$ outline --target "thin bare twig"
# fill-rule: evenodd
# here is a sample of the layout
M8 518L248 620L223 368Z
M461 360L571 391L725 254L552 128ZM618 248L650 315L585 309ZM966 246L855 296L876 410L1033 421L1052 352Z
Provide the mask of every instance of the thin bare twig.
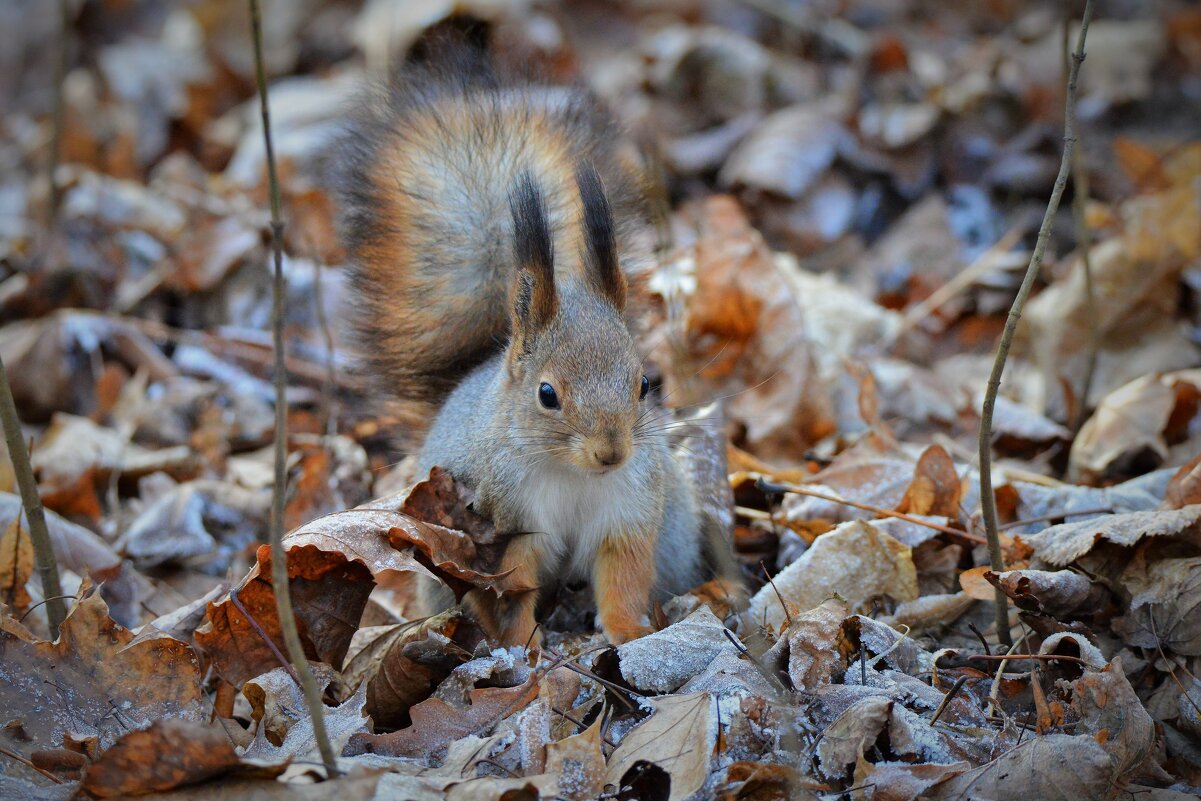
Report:
M64 594L60 583L57 565L27 447L24 441L10 383L2 359L0 359L0 419L23 506L45 601L51 639L57 639L60 627L66 616L66 607L63 601Z
M765 562L761 559L760 565L768 581L776 595L782 607L788 628L792 626L792 619L786 603L778 589L774 583L774 579L766 567Z
M961 675L947 692L932 716L930 723L932 725L937 722L951 701L958 693L966 682L968 677L965 675Z
M981 544L986 542L985 538L976 534L936 523L903 513L853 501L795 485L770 482L761 477L757 481L757 487L766 492L789 493L802 495L867 511L880 515L899 519Z
M320 693L301 643L291 601L286 556L282 542L284 506L286 490L286 431L287 417L284 324L285 283L282 266L283 234L282 207L271 134L267 86L263 58L261 19L258 0L249 0L257 86L260 103L270 195L272 244L274 267L272 320L273 325L275 408L274 455L274 480L270 529L271 575L281 632L289 660L295 668L313 723L315 738L329 779L339 775L337 763L324 722L324 708Z
M1081 149L1077 147L1073 152L1071 164L1073 189L1072 212L1085 283L1085 312L1088 329L1086 365L1075 412L1070 426L1073 433L1078 432L1087 418L1089 396L1097 367L1100 348L1100 337L1098 320L1096 312L1096 299L1091 260L1091 235L1086 216L1086 210L1089 193L1089 180ZM1063 29L1063 66L1066 95L1071 80L1070 33L1070 19L1065 19ZM1075 115L1075 104L1067 104L1065 98L1065 113ZM1071 124L1076 128L1076 119Z
M61 158L65 111L64 85L69 59L71 17L68 0L58 0L59 26L54 77L51 139L47 167L48 199L46 227L48 236L56 224L61 197L55 174Z
M1094 6L1093 0L1087 0L1069 75L1065 105L1064 149L1059 170L1026 273L1006 320L984 396L978 438L981 504L992 569L1000 573L1005 567L998 529L996 503L992 485L991 470L992 422L1000 382L1017 325L1042 263L1053 221L1070 174L1074 147L1074 106L1079 69L1084 59L1084 45ZM1009 629L1008 604L1003 592L997 588L995 622L999 641L1008 646L1012 641Z

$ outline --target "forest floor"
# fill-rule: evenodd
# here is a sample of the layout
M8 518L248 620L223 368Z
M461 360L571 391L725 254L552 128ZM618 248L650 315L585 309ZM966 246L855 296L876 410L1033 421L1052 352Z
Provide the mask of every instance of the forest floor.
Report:
M1066 54L1084 3L901 0L435 1L274 0L262 3L273 134L283 192L288 472L283 541L302 641L321 686L340 777L326 777L305 702L281 655L267 541L274 483L271 218L248 13L245 0L68 2L60 158L49 190L60 38L57 3L23 0L0 5L0 344L31 455L70 614L55 640L7 452L0 466L0 798L325 799L974 799L1188 799L1201 791L1201 9L1183 0L1097 2L1076 97L1078 158L1002 380L990 441L1004 571L992 572L982 517L977 443L982 399L1003 324L1028 264L1063 154ZM490 532L446 474L413 475L416 435L375 402L345 327L354 317L330 176L356 90L449 29L480 37L499 65L591 87L645 152L658 217L654 267L636 289L654 395L691 417L677 455L710 479L710 512L729 521L751 600L743 609L712 582L652 609L655 632L615 648L593 629L588 592L564 588L537 648L493 648L462 610L414 618L414 575L435 575L460 591L503 589ZM1009 633L996 630L995 589L1009 598Z

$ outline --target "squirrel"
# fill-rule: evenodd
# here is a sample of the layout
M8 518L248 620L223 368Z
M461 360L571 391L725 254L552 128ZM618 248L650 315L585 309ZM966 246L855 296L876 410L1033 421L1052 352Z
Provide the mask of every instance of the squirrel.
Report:
M388 395L409 402L419 421L434 418L417 461L420 476L439 465L475 492L474 509L490 517L499 532L513 532L499 568L532 592L488 596L473 590L464 600L490 638L506 646L539 642L534 610L560 581L590 580L602 631L615 644L649 633L650 602L679 594L713 577L740 586L727 529L704 516L689 475L672 453L668 413L656 404L626 319L628 279L640 257L636 240L650 225L635 150L626 146L614 122L585 89L531 84L504 85L486 70L421 70L399 78L362 106L347 128L339 190L356 307L355 334L369 369ZM454 601L423 589L424 603L436 607Z

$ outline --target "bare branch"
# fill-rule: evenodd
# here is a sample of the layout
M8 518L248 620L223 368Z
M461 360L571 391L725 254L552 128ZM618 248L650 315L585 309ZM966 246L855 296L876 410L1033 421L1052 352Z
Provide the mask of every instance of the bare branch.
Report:
M0 423L3 427L5 440L21 496L45 600L51 638L57 639L60 627L67 614L55 557L47 529L43 510L28 452L23 436L6 370L0 358Z
M1084 46L1093 10L1093 0L1087 0L1069 74L1065 104L1065 123L1064 146L1060 167L1027 271L1007 317L987 386L983 402L978 440L980 473L980 490L982 509L992 569L999 572L1005 569L998 530L996 504L992 486L991 467L992 422L998 390L1015 330L1042 263L1052 223L1070 175L1074 149L1074 108L1079 70L1085 57ZM1003 591L996 589L996 627L999 640L1007 646L1012 642L1008 621L1008 603Z
M263 61L261 19L258 0L249 0L257 82L264 137L270 196L272 244L274 267L272 320L273 324L275 407L274 454L274 481L270 530L271 576L281 631L289 660L295 668L313 722L315 738L329 779L339 773L324 721L324 708L319 689L303 650L291 602L286 557L282 542L284 505L286 490L286 429L287 421L284 325L284 308L286 288L282 267L283 226L279 185L271 135L268 95Z

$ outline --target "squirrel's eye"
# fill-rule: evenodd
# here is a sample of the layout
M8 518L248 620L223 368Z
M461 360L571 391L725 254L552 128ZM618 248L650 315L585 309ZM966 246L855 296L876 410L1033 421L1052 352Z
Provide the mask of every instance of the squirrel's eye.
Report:
M539 385L538 394L538 398L541 405L546 408L551 409L555 409L559 408L559 400L555 390L549 383L543 382Z
M640 400L645 399L649 391L650 385L648 379L644 374L641 379L640 394L639 396Z

